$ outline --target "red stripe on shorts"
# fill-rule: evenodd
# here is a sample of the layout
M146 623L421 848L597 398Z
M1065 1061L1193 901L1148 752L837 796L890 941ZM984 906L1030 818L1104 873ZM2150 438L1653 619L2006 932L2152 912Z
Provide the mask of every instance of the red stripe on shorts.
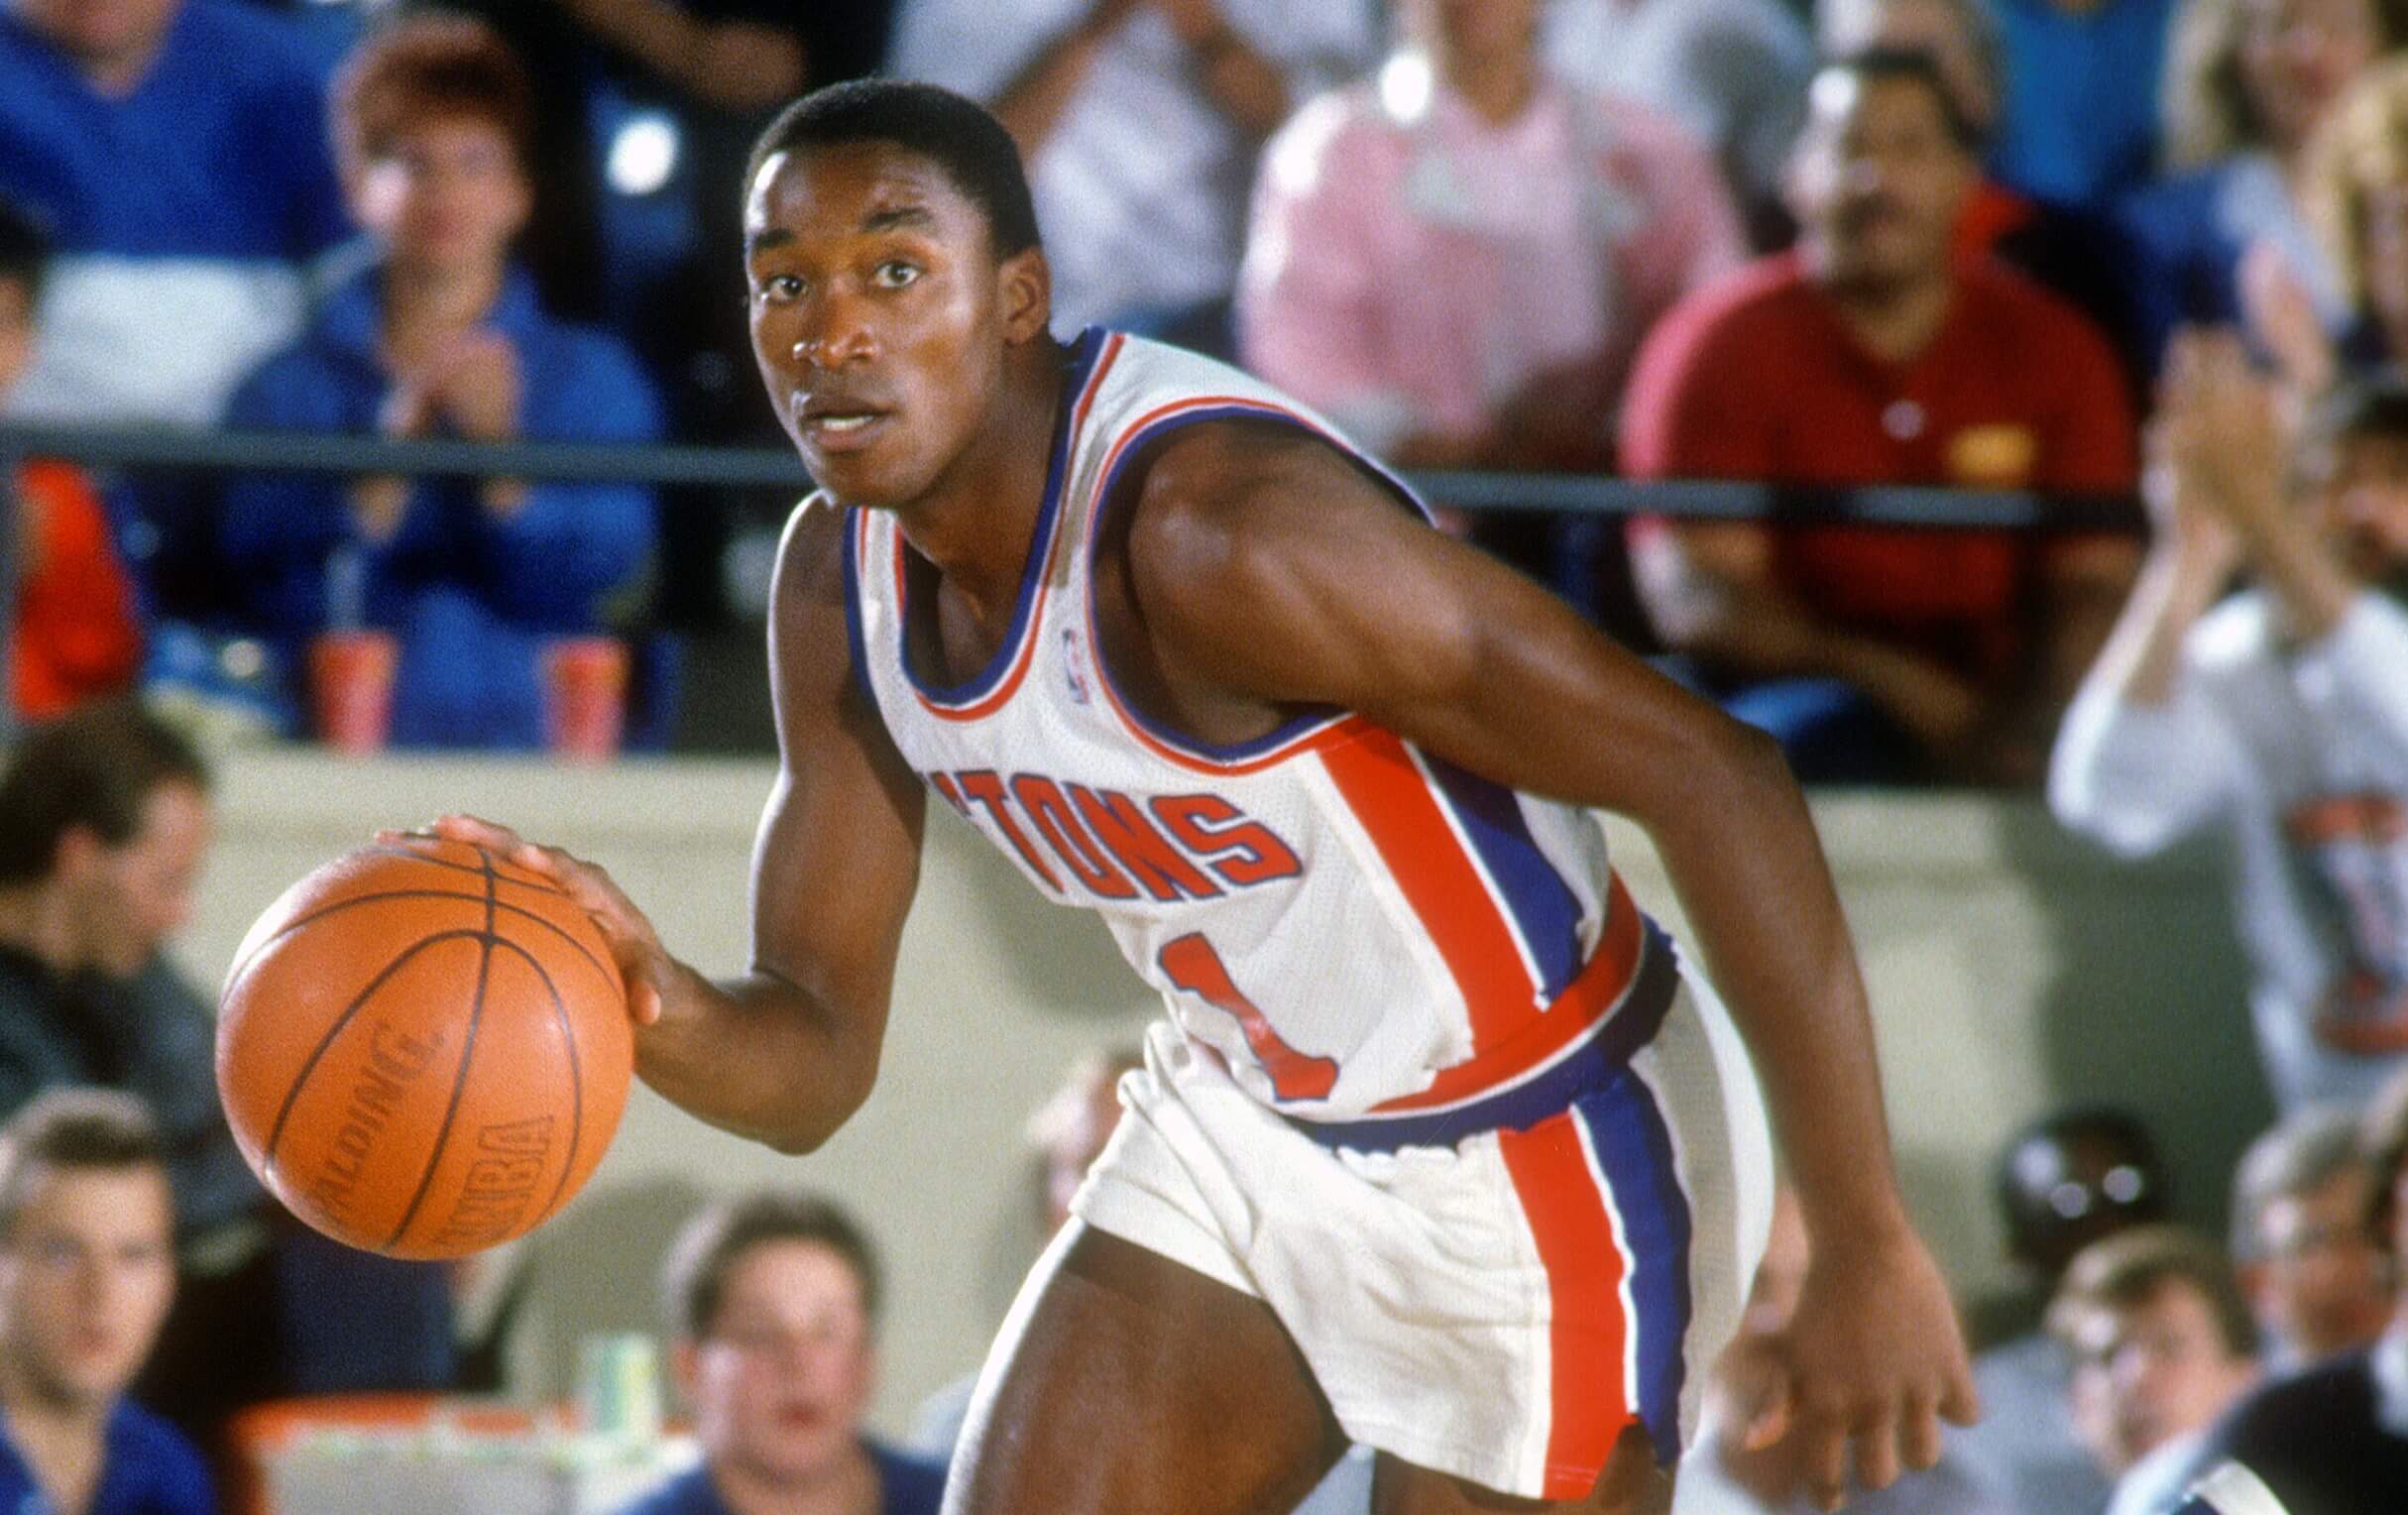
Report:
M1624 1386L1628 1323L1622 1310L1623 1255L1572 1114L1566 1110L1528 1130L1499 1132L1500 1150L1529 1223L1548 1278L1549 1298L1549 1421L1543 1498L1561 1501L1587 1498L1620 1436L1634 1419Z

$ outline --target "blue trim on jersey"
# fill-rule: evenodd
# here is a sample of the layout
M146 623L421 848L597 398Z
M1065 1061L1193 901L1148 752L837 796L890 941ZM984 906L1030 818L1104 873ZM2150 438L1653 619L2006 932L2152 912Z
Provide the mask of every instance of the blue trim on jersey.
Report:
M1665 1121L1654 1094L1636 1072L1626 1067L1606 1088L1574 1101L1575 1120L1585 1129L1617 1214L1632 1266L1628 1280L1638 1366L1638 1413L1649 1431L1660 1463L1667 1465L1680 1455L1679 1399L1685 1376L1684 1344L1692 1307L1687 1273L1692 1227Z
M1678 958L1667 936L1651 918L1640 917L1646 936L1638 972L1622 1002L1582 1041L1538 1075L1508 1089L1443 1110L1328 1121L1284 1115L1291 1125L1323 1146L1372 1153L1394 1152L1407 1147L1449 1147L1487 1131L1527 1129L1574 1106L1581 1098L1609 1087L1628 1072L1629 1060L1654 1037L1671 1007L1679 986Z
M1121 478L1151 443L1191 424L1236 418L1282 423L1332 446L1340 455L1384 484L1427 524L1433 520L1428 508L1402 480L1377 463L1296 413L1266 401L1234 401L1230 404L1200 407L1155 420L1114 443L1120 456L1100 482L1094 516L1089 527L1089 598L1092 606L1093 543L1101 539L1106 519L1118 503ZM1213 762L1236 763L1260 757L1316 729L1345 719L1349 712L1334 706L1313 706L1260 737L1229 745L1210 744L1153 719L1136 704L1114 678L1099 644L1094 659L1119 708L1155 739L1184 754Z
M1424 753L1423 759L1501 894L1515 928L1539 970L1538 999L1549 1003L1569 986L1584 962L1579 932L1581 907L1575 894L1537 843L1515 791Z
M1064 382L1040 513L1024 565L1010 627L986 664L967 682L945 688L925 680L911 663L908 627L910 622L906 589L898 582L896 601L898 662L907 679L932 703L949 707L971 706L993 691L1009 670L1026 636L1060 522L1063 487L1079 406L1108 334L1100 327L1089 327L1078 337Z
M863 592L860 579L860 567L857 545L860 529L859 508L848 508L842 521L841 566L845 595L846 621L853 675L868 708L881 715L868 664L861 599Z

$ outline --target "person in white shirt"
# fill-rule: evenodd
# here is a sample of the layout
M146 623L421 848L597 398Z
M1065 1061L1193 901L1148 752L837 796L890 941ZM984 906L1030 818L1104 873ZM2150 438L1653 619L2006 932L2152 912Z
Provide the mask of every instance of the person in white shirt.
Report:
M2235 914L2254 975L2252 1008L2261 1054L2278 1104L2287 1110L2318 1099L2366 1100L2408 1051L2408 387L2394 380L2352 381L2320 405L2287 443L2271 390L2251 375L2236 337L2193 332L2173 344L2146 491L2157 529L2145 568L2120 622L2064 720L2052 758L2048 800L2059 819L2118 853L2137 858L2212 828L2229 838ZM2253 587L2225 601L2227 586L2246 566Z

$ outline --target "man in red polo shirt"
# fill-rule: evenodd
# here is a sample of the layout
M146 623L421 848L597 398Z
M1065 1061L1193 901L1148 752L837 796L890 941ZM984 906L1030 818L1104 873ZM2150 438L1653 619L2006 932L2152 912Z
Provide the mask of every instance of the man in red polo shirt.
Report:
M2129 488L2134 472L2134 420L2108 345L2073 307L1989 261L1952 255L1951 231L1978 176L1978 134L1926 54L1874 51L1836 61L1817 74L1788 185L1801 236L1794 252L1763 260L1685 299L1650 334L1629 390L1623 425L1624 462L1633 476L1758 480L1804 485L1908 484L2098 493ZM1644 521L1633 527L1634 571L1659 632L1733 711L1779 736L1802 777L1834 781L1926 778L1998 782L2036 781L2056 716L2111 624L2132 570L2133 547L2121 541L1982 531L1926 531Z

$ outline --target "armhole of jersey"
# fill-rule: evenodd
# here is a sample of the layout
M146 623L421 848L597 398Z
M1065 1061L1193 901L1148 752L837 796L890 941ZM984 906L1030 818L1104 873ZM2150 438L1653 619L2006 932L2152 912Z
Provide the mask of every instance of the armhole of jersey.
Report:
M852 676L864 702L873 713L879 710L867 660L867 652L860 599L859 538L863 525L856 508L848 508L842 528L841 561L847 632Z
M1308 735L1350 718L1350 713L1334 706L1309 707L1260 737L1234 745L1212 745L1147 715L1125 695L1117 683L1092 627L1094 555L1107 526L1119 513L1129 508L1134 481L1125 476L1152 448L1182 428L1216 420L1246 420L1282 426L1322 442L1427 525L1434 523L1431 511L1403 480L1306 415L1264 401L1232 396L1204 396L1161 408L1131 423L1109 447L1086 526L1085 588L1093 660L1109 701L1145 737L1172 750L1170 756L1210 764L1254 764Z

